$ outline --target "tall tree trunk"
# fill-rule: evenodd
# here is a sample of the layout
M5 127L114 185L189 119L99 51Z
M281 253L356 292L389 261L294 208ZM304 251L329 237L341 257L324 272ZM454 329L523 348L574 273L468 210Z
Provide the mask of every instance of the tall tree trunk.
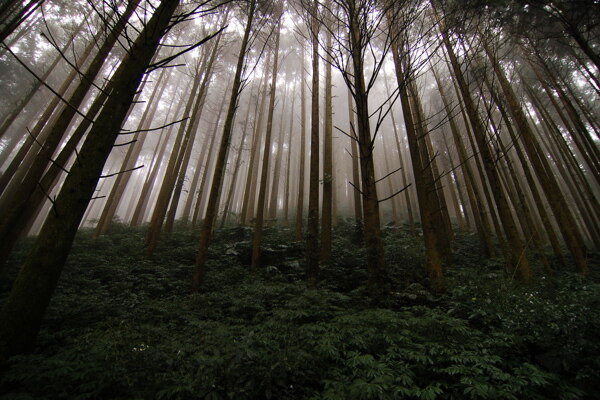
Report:
M199 246L194 273L192 279L192 291L197 293L203 281L205 270L205 264L208 253L208 249L218 205L217 203L221 189L225 166L227 153L233 129L233 122L237 106L238 99L242 88L241 83L242 73L244 68L246 53L253 21L256 5L256 0L250 0L247 15L247 19L244 33L237 62L235 75L232 86L231 95L216 162L206 214L200 235Z
M278 21L275 33L275 46L273 51L274 57L271 78L268 111L265 139L263 154L263 161L261 170L260 183L254 228L254 233L252 245L252 250L251 263L250 270L255 273L260 262L260 252L263 230L267 188L267 182L272 142L271 137L272 136L276 89L279 57L279 50L281 23ZM279 21L279 17L275 19Z
M259 94L261 98L260 102L257 102L257 117L254 118L253 137L251 150L251 154L248 167L240 222L243 225L247 225L254 216L254 206L256 194L256 183L258 175L256 172L258 168L260 157L260 150L262 123L264 116L264 112L267 95L268 75L266 72L271 59L271 52L269 52L265 64L265 71L262 86L262 90L259 89Z
M252 108L250 101L248 104L244 121L244 126L242 130L242 135L236 157L235 165L231 182L224 206L223 216L220 227L222 229L227 222L228 216L231 212L233 199L236 188L237 177L241 166L242 155L249 127L250 112ZM257 93L260 88L260 86L257 86ZM253 98L251 93L249 98Z
M402 182L402 187L408 188L408 182L405 162L404 161L402 146L395 117L394 112L390 112L392 127L394 134L394 141L401 170ZM404 198L406 205L406 212L408 219L409 229L411 236L416 236L416 229L414 219L412 203L409 190L404 190ZM384 81L387 97L390 98L391 96L388 80L384 69Z
M210 136L210 143L208 147L209 151L208 152L209 155L206 159L199 188L197 193L192 194L196 197L196 201L192 220L192 229L195 229L196 225L201 221L203 215L205 202L206 202L205 189L209 183L209 174L211 171L211 167L215 150L215 148L218 130L227 97L229 93L229 83L223 93L223 96L219 107L219 111L217 114L213 124L214 128ZM203 160L201 159L197 168L200 169L200 165Z
M481 120L456 56L444 27L439 22L443 43L447 52L454 77L461 92L466 111L470 121L490 187L497 205L499 215L506 238L510 246L507 250L510 266L510 274L516 272L521 279L525 281L530 280L531 272L523 244L510 209L508 200L501 186L500 180L495 165L494 158L488 146L485 127Z
M201 68L203 71L203 78L198 93L198 97L188 125L188 129L182 150L179 154L175 171L177 175L169 208L165 220L164 231L168 233L172 232L174 222L179 204L179 200L182 192L186 174L191 156L196 137L198 133L198 128L204 108L205 101L210 82L213 75L214 64L217 58L221 34L213 44L210 55ZM220 24L222 30L224 29L228 19L229 9L227 8ZM194 196L191 192L188 196Z
M179 153L184 151L182 148L185 141L186 129L189 119L186 119L180 123L178 131L169 160L152 215L146 239L146 253L150 255L154 252L158 243L169 203L172 195L172 190L175 183L178 158ZM188 117L198 96L201 74L196 69L193 85L189 95L183 115Z
M331 257L332 245L332 228L333 196L333 182L334 178L333 173L333 116L332 93L332 59L330 51L332 44L332 36L330 31L326 30L325 46L327 48L325 64L325 119L323 143L323 185L321 225L321 248L320 259L325 264L329 263Z
M147 106L141 118L136 131L142 131L135 134L121 165L120 171L133 171L138 158L149 132L145 132L150 126L153 117L158 107L158 102L154 99L161 98L168 82L168 78L163 84L163 80L166 70L163 70L157 80L157 83L148 101ZM118 174L116 178L93 235L93 237L97 237L105 233L109 229L132 173L128 172L122 174Z
M145 180L132 216L131 222L131 226L139 226L143 221L149 201L151 191L155 184L156 178L161 167L165 152L173 130L176 125L170 125L166 133L164 131L161 133L162 143L158 150L159 143L157 143L158 154L154 157ZM185 102L179 101L172 118L176 120ZM164 123L166 123L171 113L167 112ZM189 88L189 84L184 91L185 93ZM174 93L178 93L176 89ZM169 104L172 105L173 101Z
M284 137L285 119L284 117L286 109L287 93L287 87L285 87L283 95L283 105L282 103L279 131L277 145L276 159L273 171L273 176L271 193L269 201L268 214L269 223L274 224L277 220L277 214L279 195L279 187L281 172L281 164L283 157L283 147Z
M396 72L396 76L406 131L416 190L424 242L426 250L426 268L429 275L430 285L433 290L438 292L443 290L443 274L442 265L443 255L438 236L438 232L433 214L438 209L437 200L432 197L434 189L433 176L429 164L423 165L423 162L430 163L428 155L424 161L419 146L425 146L424 142L419 143L416 125L414 119L416 115L410 107L415 103L410 101L407 85L407 74L400 58L400 49L395 41L392 46L392 51Z
M307 273L308 286L312 288L316 287L319 279L319 178L319 91L319 38L320 22L317 17L318 7L316 0L311 5L311 21L310 26L312 46L312 65L311 108L310 143L309 182L309 196L307 225L306 248L307 265L306 269Z
M79 153L80 163L75 163L71 169L64 184L42 229L14 284L12 289L0 312L0 364L4 364L9 356L31 350L41 325L42 320L59 278L79 224L101 175L103 167L119 134L121 125L134 97L141 80L171 21L171 17L179 4L178 0L166 0L161 3L132 46L113 77L114 89L86 139Z
M292 139L294 135L294 120L295 112L296 90L296 85L292 92L292 104L290 112L290 120L288 137L287 141L286 164L286 174L284 194L283 226L287 227L289 223L289 214L290 196L291 174L291 154Z
M356 107L358 143L359 149L364 225L364 233L367 256L367 265L369 274L368 283L368 290L374 298L381 295L384 289L385 277L385 262L383 242L380 224L379 207L373 158L374 142L371 136L371 130L369 118L368 91L365 82L364 74L365 70L363 48L364 39L359 20L359 11L354 3L350 2L348 12L349 18L350 57L353 70L354 82L353 81L354 91L353 95Z
M294 236L297 241L301 240L303 232L304 212L305 182L306 132L306 109L305 78L305 50L303 45L301 48L302 55L301 70L301 79L300 83L301 87L301 106L300 129L299 169L298 176L298 199L296 211L295 226L295 232Z
M516 96L498 61L486 46L486 52L492 64L507 103L508 108L519 130L524 147L553 211L564 239L573 257L579 271L583 273L587 272L587 259L585 246L581 235L576 226L575 222L547 160L543 155Z
M437 169L436 158L433 152L429 137L430 134L427 128L426 118L425 118L414 80L407 82L410 105L413 115L414 130L416 135L414 143L420 157L420 164L419 169L423 175L424 191L427 201L427 209L421 209L421 215L425 212L430 213L432 234L436 235L436 244L439 253L443 260L450 263L451 259L451 241L453 234L447 210L445 199L440 189L438 181L439 174Z
M3 207L3 217L0 222L0 241L12 242L8 236L15 236L10 232L20 223L27 223L21 219L27 210L26 206L34 192L52 158L75 115L79 113L78 109L92 85L104 62L106 57L117 40L139 1L135 0L129 3L127 9L113 28L83 75L82 79L70 96L62 110L48 130L43 146L37 153L33 162L20 182L14 182L18 187ZM11 249L2 249L1 255L7 254Z
M351 90L348 88L347 93L348 112L349 120L349 130L348 135L350 136L352 167L352 187L354 211L356 226L359 231L356 237L362 239L362 229L363 219L362 204L360 186L360 168L356 130L355 115L353 108L353 100Z
M471 207L474 212L474 216L481 247L485 256L490 257L494 256L495 251L492 239L490 235L491 230L487 218L482 212L485 208L483 201L483 196L475 182L476 179L468 160L467 153L457 126L451 111L449 100L437 73L433 67L432 69L449 122L454 144L458 153L460 165L467 184L470 188L467 193L471 204Z

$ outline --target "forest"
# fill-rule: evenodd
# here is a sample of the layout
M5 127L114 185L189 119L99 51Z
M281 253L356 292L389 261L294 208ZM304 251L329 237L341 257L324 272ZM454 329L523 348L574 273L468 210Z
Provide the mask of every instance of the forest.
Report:
M27 0L3 0L0 7L0 399L600 399L600 3L596 0Z

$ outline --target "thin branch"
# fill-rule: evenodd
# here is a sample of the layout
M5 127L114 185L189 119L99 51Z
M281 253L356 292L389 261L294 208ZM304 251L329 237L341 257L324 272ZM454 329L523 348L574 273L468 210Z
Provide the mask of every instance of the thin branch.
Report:
M404 191L409 188L412 184L413 183L410 183L403 188L391 195L385 198L381 199L378 200L378 203L380 203L390 199L396 196Z
M124 146L135 143L136 141L137 143L137 139L133 139L135 140L132 140L128 142L118 144L114 144L113 147L119 147Z
M223 32L228 26L228 24L214 33L204 38L195 44L173 55L167 57L150 65L147 70L147 73L151 72L155 70L164 66L178 57L202 45L211 39Z
M357 191L362 195L364 196L365 194L356 186L351 182L349 181L347 182Z
M144 167L144 165L141 165L130 169L124 170L114 173L106 175L102 175L98 177L101 179L107 178L133 171Z
M402 166L397 169L387 174L381 178L375 181L375 183L377 183L385 179L391 175L403 169L403 167Z
M126 130L123 132L119 133L120 135L129 134L133 134L143 132L148 132L153 131L160 130L175 124L180 123L190 118L189 116L179 120L154 128L145 129L130 131Z

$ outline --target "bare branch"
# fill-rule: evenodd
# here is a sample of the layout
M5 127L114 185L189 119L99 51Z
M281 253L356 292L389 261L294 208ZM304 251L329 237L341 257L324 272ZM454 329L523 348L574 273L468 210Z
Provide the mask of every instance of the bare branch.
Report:
M131 172L135 170L140 169L144 167L144 165L141 165L130 169L124 170L114 173L106 175L102 175L98 177L101 179L107 178L111 177L129 172Z

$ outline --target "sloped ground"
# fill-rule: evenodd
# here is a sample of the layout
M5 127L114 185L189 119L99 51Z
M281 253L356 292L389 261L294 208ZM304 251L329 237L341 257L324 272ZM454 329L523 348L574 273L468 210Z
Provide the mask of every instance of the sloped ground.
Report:
M550 277L538 273L533 284L523 285L506 278L501 261L479 259L476 238L467 234L457 235L455 265L446 271L448 293L436 298L426 290L421 239L408 236L404 230L385 229L389 276L389 296L375 304L365 295L366 274L364 253L356 243L355 227L345 222L336 228L333 263L323 268L319 290L307 290L304 283L302 243L291 242L292 231L269 227L265 236L264 267L254 276L245 269L250 257L251 228L231 228L219 232L213 244L203 292L192 296L189 291L197 238L183 229L164 239L153 258L143 254L144 230L116 225L109 234L93 241L89 231L80 232L50 307L35 354L13 358L0 383L0 399L432 399L596 399L600 384L600 291L597 256L590 259L593 273L586 278L563 270ZM27 248L27 241L14 256L7 275L13 275ZM0 288L5 298L10 279L4 276Z

